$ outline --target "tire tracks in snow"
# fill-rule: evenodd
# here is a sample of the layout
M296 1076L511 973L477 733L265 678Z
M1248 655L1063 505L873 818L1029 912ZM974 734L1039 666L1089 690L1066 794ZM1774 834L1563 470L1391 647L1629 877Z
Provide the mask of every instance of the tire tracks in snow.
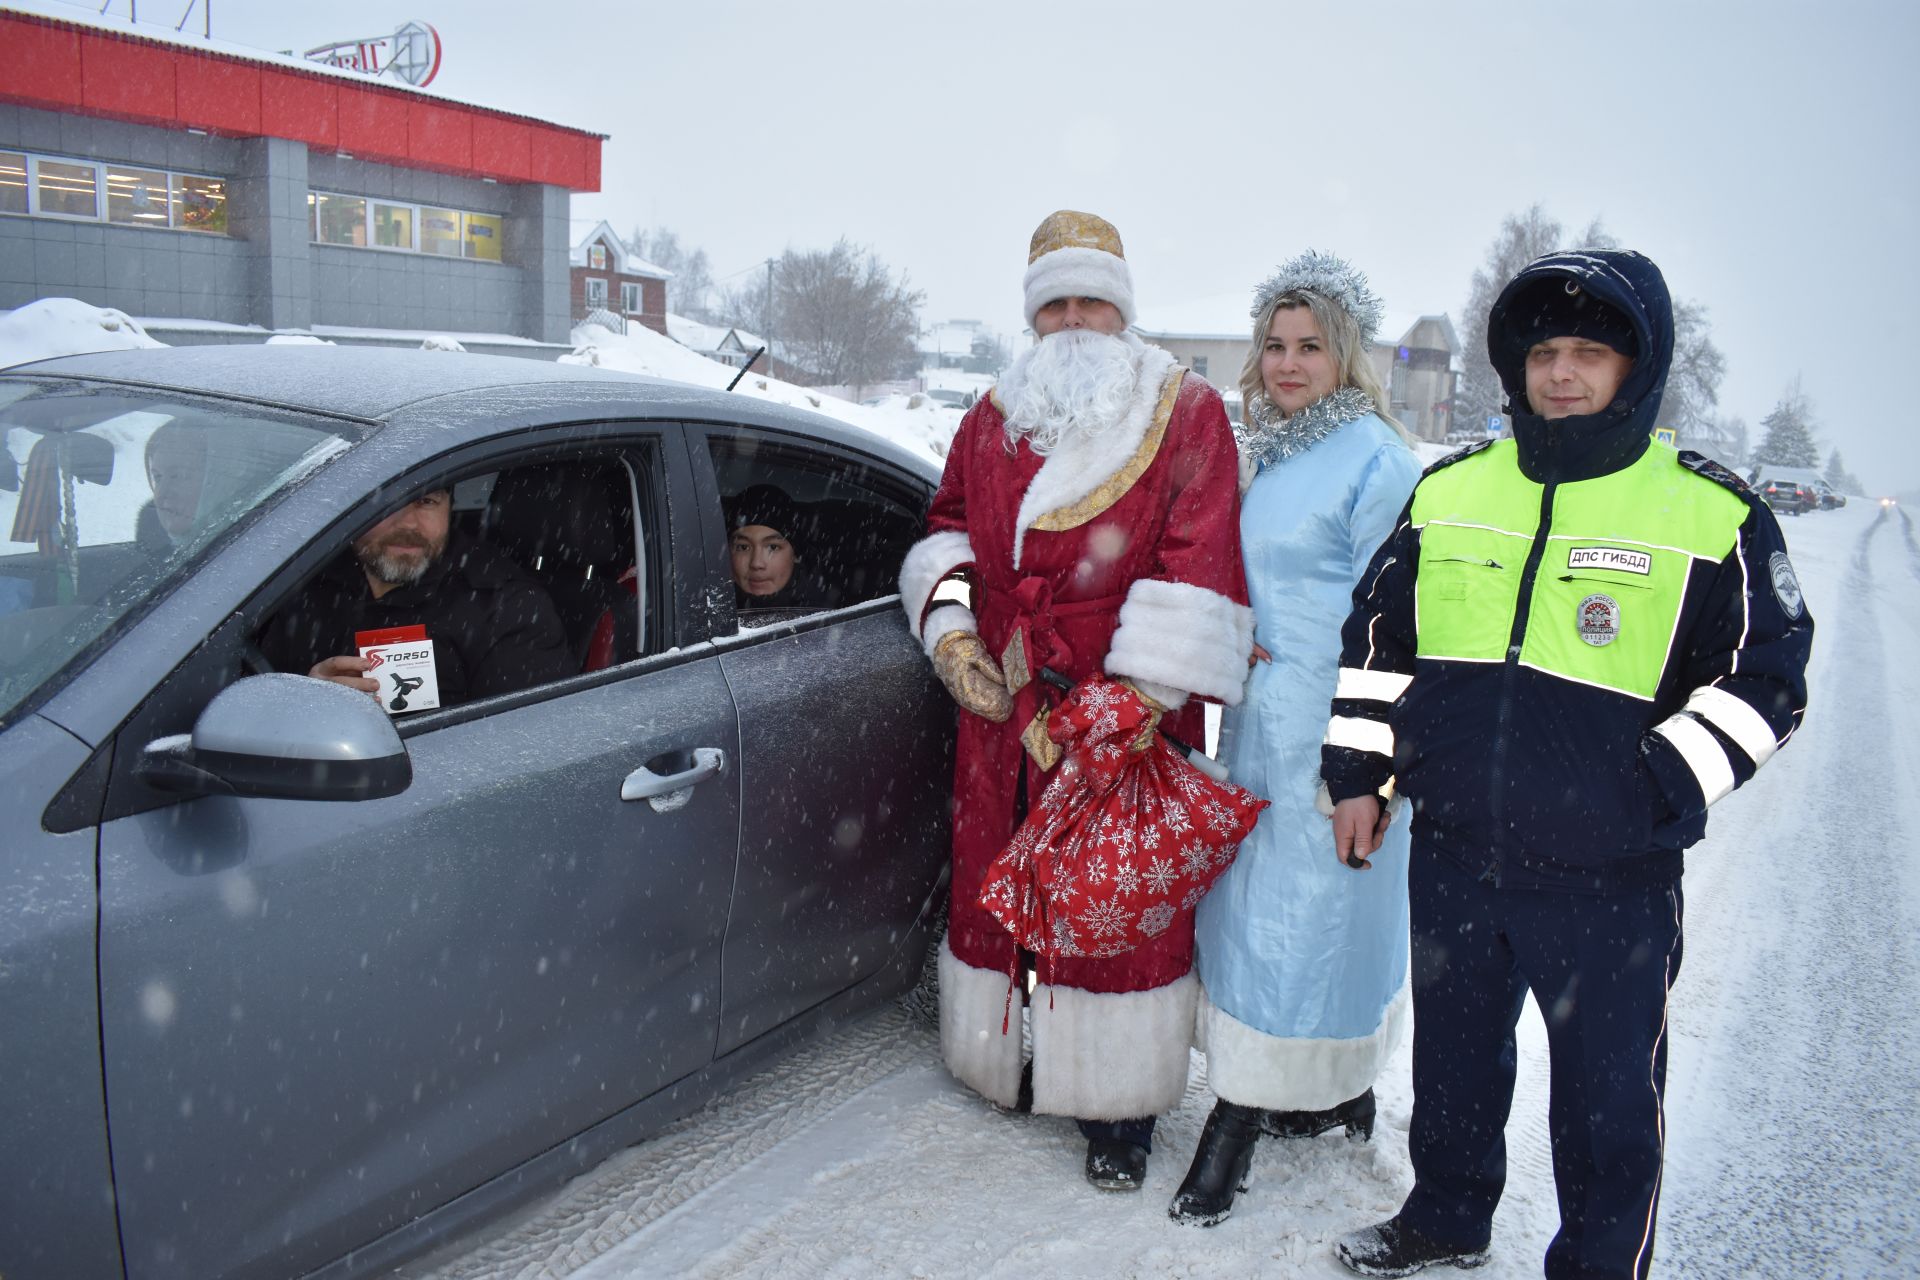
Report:
M1692 1116L1673 1167L1660 1251L1664 1268L1676 1274L1800 1277L1908 1277L1917 1269L1915 1193L1920 1184L1920 1129L1912 1109L1920 1074L1909 1040L1920 998L1920 911L1915 905L1913 773L1894 717L1911 715L1911 703L1888 684L1888 630L1906 631L1909 612L1879 593L1911 592L1904 576L1881 573L1894 553L1884 515L1861 532L1841 585L1818 615L1816 682L1808 702L1820 730L1769 767L1761 786L1778 791L1689 863L1717 862L1699 902L1715 1013L1705 1034L1715 1042L1690 1085ZM1681 984L1701 976L1691 953L1683 964ZM1920 575L1908 521L1908 568Z

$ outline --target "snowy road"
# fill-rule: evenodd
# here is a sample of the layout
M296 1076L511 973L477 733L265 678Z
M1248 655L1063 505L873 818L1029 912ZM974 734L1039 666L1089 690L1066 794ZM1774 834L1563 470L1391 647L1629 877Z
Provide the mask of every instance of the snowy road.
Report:
M1787 523L1790 547L1818 623L1809 714L1803 730L1752 786L1716 809L1710 838L1688 856L1686 958L1673 1000L1669 1157L1657 1275L1731 1277L1909 1277L1920 1273L1920 1108L1920 860L1920 767L1920 549L1910 516L1856 504ZM1082 1144L1067 1120L999 1114L954 1084L939 1066L935 1033L893 1009L805 1052L461 1247L403 1271L410 1280L558 1277L593 1280L648 1276L1203 1277L1345 1275L1327 1252L1331 1236L1391 1213L1407 1188L1408 1053L1404 1046L1380 1086L1381 1130L1370 1147L1334 1135L1297 1143L1264 1142L1234 1218L1212 1231L1180 1227L1164 1216L1211 1100L1198 1056L1184 1104L1162 1123L1146 1192L1134 1197L1095 1193L1079 1177ZM1546 1142L1544 1032L1529 1009L1509 1142L1511 1170L1486 1277L1534 1276L1557 1219Z

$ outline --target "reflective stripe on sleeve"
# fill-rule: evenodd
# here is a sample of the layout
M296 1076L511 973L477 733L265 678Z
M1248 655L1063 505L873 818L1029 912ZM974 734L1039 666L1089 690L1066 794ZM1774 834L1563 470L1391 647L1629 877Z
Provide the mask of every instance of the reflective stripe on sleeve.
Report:
M1400 696L1411 682L1412 676L1386 671L1342 667L1339 671L1335 699L1358 699L1385 702L1392 702Z
M1763 717L1745 701L1717 686L1703 686L1694 690L1686 706L1687 710L1694 712L1734 741L1748 756L1757 768L1765 763L1777 749L1778 743L1772 730Z
M1707 805L1712 805L1732 791L1735 784L1733 772L1723 748L1703 724L1682 711L1654 728L1674 745L1695 777Z
M1324 741L1326 745L1366 751L1391 757L1393 750L1393 735L1390 727L1382 722L1356 717L1334 717L1330 721Z

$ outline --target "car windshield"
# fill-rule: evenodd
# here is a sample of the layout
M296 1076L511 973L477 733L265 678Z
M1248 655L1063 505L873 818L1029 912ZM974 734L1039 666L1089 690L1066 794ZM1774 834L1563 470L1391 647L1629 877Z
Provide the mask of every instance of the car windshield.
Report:
M255 411L214 406L167 394L74 388L71 384L0 380L0 721L7 718L40 688L156 593L183 565L276 494L348 446L345 431L311 420L297 422Z

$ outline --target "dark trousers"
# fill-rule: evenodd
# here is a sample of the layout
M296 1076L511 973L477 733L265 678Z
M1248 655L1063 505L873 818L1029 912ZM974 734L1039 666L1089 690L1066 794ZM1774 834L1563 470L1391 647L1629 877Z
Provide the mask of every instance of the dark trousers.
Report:
M1667 995L1680 964L1682 899L1678 885L1595 895L1495 887L1416 843L1410 865L1414 1100L1410 1144L1416 1184L1402 1210L1403 1220L1424 1236L1462 1248L1485 1247L1506 1174L1505 1134L1516 1071L1515 1027L1529 989L1545 1019L1550 1052L1550 1132L1561 1225L1546 1254L1548 1280L1648 1275L1663 1160Z

